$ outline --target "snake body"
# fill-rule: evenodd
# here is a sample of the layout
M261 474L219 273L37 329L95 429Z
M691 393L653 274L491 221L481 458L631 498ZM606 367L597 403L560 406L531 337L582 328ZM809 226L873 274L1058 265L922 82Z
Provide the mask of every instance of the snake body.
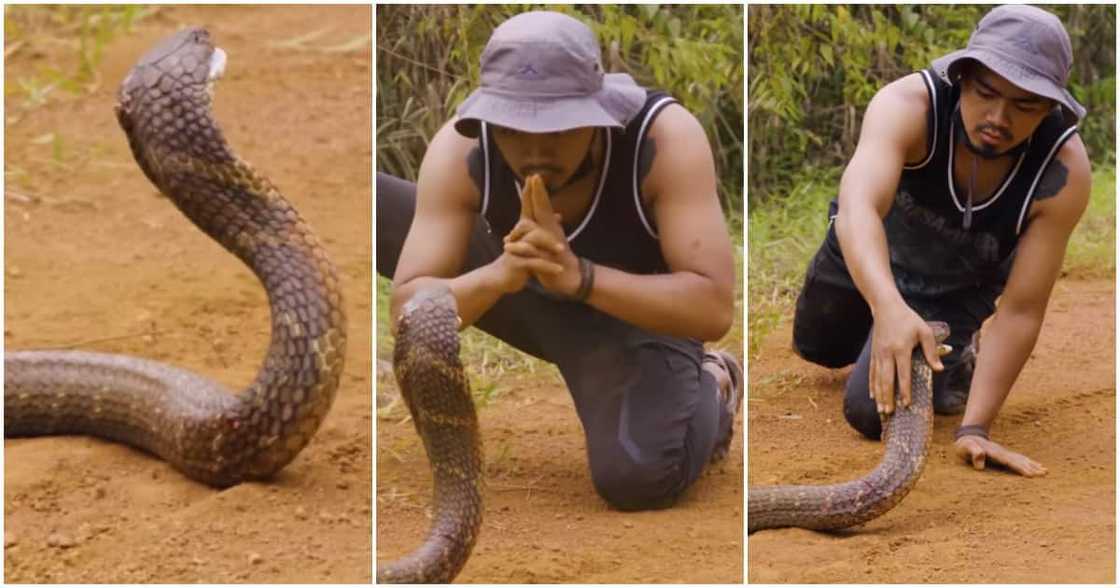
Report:
M907 407L896 406L894 414L883 419L884 456L877 467L864 477L848 482L830 485L802 485L750 487L748 502L748 533L772 528L795 527L818 530L836 530L862 524L877 518L897 505L917 483L927 459L933 423L932 392L932 370L920 349L914 351L911 363L911 404ZM948 334L948 326L943 323L930 323L938 342L944 341Z
M214 47L206 30L191 28L166 39L142 57L120 86L116 114L138 164L149 180L198 227L239 258L254 272L267 291L271 314L271 341L259 373L246 389L235 394L207 378L162 363L133 357L76 351L30 351L5 353L4 420L6 437L83 434L121 442L157 455L191 478L216 487L227 487L245 480L267 478L288 464L308 444L332 405L342 371L346 340L346 325L337 273L310 227L264 176L234 154L211 115L212 84L224 71L225 53Z
M419 291L401 308L394 357L394 371L402 394L410 411L415 427L425 446L434 478L432 524L426 541L413 552L394 562L377 566L378 583L448 583L458 574L469 556L481 526L482 504L482 453L477 415L459 356L458 317L455 298L446 287Z

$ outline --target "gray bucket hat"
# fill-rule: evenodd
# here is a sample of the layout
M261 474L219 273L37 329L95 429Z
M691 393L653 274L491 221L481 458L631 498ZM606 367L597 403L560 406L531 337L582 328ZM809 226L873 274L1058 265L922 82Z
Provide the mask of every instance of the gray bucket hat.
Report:
M1070 122L1079 120L1085 116L1086 110L1066 88L1071 70L1073 57L1070 39L1060 20L1054 15L1037 7L1025 5L1005 5L994 8L983 17L972 34L966 48L946 55L932 62L932 66L941 78L950 83L955 83L963 60L972 59L978 61L1019 88L1058 101Z
M531 11L511 17L495 29L481 57L481 85L459 107L455 129L464 136L478 137L480 121L531 133L557 132L580 127L624 127L643 107L647 94L628 74L606 74L602 68L599 43L592 31L577 19L560 13L544 11Z

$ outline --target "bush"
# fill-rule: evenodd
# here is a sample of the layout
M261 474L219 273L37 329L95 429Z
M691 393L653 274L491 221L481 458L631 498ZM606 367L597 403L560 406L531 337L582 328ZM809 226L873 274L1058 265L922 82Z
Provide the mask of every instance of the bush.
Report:
M927 68L933 59L965 46L974 27L991 7L951 5L843 6L750 6L748 15L749 99L748 123L750 127L748 192L751 206L790 192L802 174L813 175L822 169L844 165L855 148L863 112L875 92L886 83L908 73ZM1074 94L1090 112L1078 129L1095 163L1112 164L1115 160L1115 7L1111 5L1045 7L1061 18L1071 38L1075 57L1071 86Z
M597 5L549 7L584 20L597 34L606 54L603 61L608 71L628 71L641 85L666 89L702 122L713 147L725 208L737 223L742 211L743 137L743 30L741 6L631 6ZM500 5L378 5L377 14L377 170L414 179L430 138L453 114L457 106L478 85L479 59L492 30L507 18L532 7Z

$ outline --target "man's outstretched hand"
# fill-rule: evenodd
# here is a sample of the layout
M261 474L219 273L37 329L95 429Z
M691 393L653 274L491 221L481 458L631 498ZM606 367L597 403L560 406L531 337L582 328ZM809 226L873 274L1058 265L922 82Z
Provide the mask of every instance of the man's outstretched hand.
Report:
M1045 475L1049 472L1043 465L1023 455L1008 449L999 444L979 436L967 435L962 437L955 442L955 448L958 456L973 466L977 470L984 470L989 461L1002 465L1014 472L1026 477L1036 477Z
M534 259L547 262L560 268L559 272L533 272L539 283L548 291L567 296L574 295L579 288L581 278L578 258L569 248L560 220L560 216L553 211L547 190L539 176L532 175L527 178L521 194L521 213L519 221L504 239L504 252L525 259Z

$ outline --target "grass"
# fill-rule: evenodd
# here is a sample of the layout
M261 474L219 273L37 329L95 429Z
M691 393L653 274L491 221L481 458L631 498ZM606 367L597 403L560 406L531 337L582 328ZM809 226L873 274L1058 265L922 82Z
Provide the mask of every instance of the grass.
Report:
M483 407L499 399L508 389L507 376L540 376L551 372L559 383L559 374L546 363L529 355L522 353L501 341L475 328L471 327L462 331L460 356L465 367L476 406ZM389 313L390 280L378 276L376 293L377 301L377 337L376 341L377 357L391 362L395 340L390 328Z
M827 202L835 196L839 180L839 170L832 170L798 183L788 196L752 207L748 220L749 268L749 356L754 357L765 339L782 321L792 315L794 302L801 286L808 261L822 242L827 224ZM1115 274L1115 166L1101 164L1095 170L1089 207L1071 238L1062 272L1063 276L1086 278L1107 278Z
M1115 273L1115 254L1116 178L1115 165L1099 165L1093 175L1093 182L1089 205L1070 240L1063 269L1063 275L1067 276L1087 278L1111 278Z
M5 97L23 97L18 104L21 110L33 109L43 105L60 91L72 94L80 94L96 90L100 85L99 69L105 46L119 34L131 31L135 23L154 14L159 9L140 5L115 6L111 5L87 6L24 6L5 6L5 60L9 66L24 59L39 63L32 72L29 67L18 67L19 73L5 79Z

